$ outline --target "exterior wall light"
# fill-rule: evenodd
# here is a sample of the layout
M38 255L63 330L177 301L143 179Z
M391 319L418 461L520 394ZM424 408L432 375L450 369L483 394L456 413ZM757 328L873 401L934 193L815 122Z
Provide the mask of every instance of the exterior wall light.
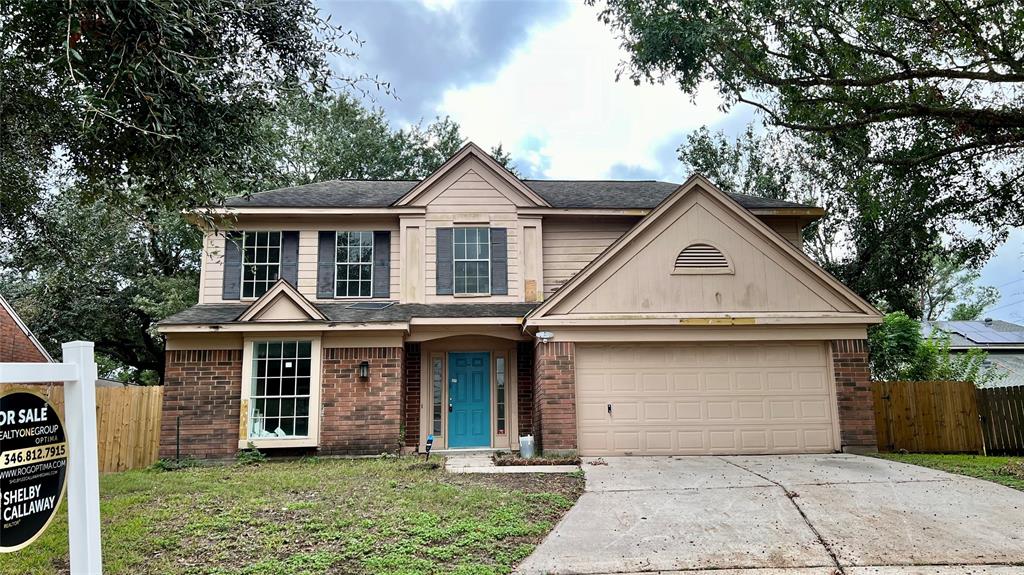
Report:
M548 343L555 335L551 332L545 331L541 331L536 333L536 338L540 339L541 343Z
M368 379L369 375L369 365L368 361L362 361L359 365L359 378L364 380Z

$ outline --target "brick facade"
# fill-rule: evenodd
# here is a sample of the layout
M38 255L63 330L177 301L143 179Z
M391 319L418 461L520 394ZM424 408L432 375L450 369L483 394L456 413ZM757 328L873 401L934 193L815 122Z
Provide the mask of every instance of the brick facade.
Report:
M324 350L321 386L322 413L320 435L320 454L371 455L398 451L403 443L402 431L403 413L403 347L377 347L373 348L328 348ZM369 363L369 379L363 380L358 377L358 367L363 360Z
M46 362L47 358L43 355L28 336L23 332L14 319L1 304L0 307L0 362L28 362L33 363Z
M571 342L555 342L543 343L537 342L534 348L534 405L533 424L534 434L540 449L551 452L575 450L577 445L575 390L575 344Z
M521 437L533 433L534 391L534 343L531 341L517 342L517 371L518 432Z
M404 443L405 447L417 448L419 444L421 393L421 345L417 343L405 343L403 390L404 420Z
M875 419L866 340L833 340L831 344L832 363L835 375L841 442L843 450L861 451L876 450Z
M242 369L242 350L167 350L164 377L164 393L161 429L160 458L175 457L176 425L180 416L180 456L217 459L233 457L238 448Z

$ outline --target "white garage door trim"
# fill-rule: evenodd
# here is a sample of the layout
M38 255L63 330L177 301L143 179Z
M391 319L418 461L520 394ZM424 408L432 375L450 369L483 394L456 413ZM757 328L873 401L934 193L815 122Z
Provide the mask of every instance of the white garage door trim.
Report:
M579 450L582 455L677 455L833 452L840 448L838 409L831 357L827 342L760 342L632 344L577 344L576 358L577 433ZM612 413L606 411L610 402Z

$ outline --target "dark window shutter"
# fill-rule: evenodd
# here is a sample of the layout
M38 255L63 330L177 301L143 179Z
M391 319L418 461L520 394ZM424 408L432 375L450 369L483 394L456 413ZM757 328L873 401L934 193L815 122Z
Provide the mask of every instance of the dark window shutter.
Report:
M491 295L508 295L508 270L507 247L507 228L490 228L490 235L491 261Z
M324 299L332 299L335 295L336 253L336 242L337 236L335 231L320 231L318 238L318 258L317 281L317 298Z
M240 300L241 278L242 254L242 232L228 232L225 236L223 280L222 289L222 298L225 300Z
M374 231L373 282L373 297L390 297L390 253L391 231Z
M297 287L298 269L299 241L299 231L283 231L281 238L281 272L280 277L289 282L293 287Z
M436 291L437 295L453 295L453 228L437 228L436 233Z

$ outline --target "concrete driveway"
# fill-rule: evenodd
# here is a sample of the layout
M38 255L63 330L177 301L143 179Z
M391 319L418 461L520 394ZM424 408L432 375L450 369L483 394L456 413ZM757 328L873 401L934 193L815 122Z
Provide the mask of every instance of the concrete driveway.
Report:
M1007 575L1024 573L1024 493L997 484L858 455L819 455L708 457L604 457L605 466L586 459L586 493L544 542L516 571L524 575L632 573L647 572L712 573L716 575L920 575L943 574Z

